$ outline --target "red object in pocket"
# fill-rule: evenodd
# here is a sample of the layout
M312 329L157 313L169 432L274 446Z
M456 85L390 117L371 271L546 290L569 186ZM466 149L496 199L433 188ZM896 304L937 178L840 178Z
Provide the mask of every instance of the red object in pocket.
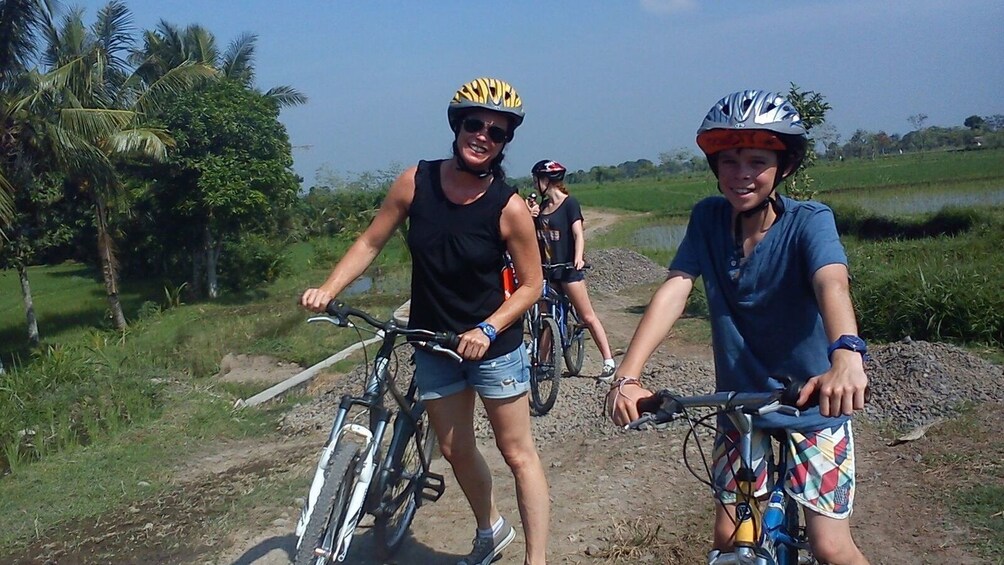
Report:
M504 253L504 264L501 273L501 280L505 300L508 300L515 291L517 286L514 267L511 258L508 253Z
M502 284L505 299L508 300L515 291L517 286L516 284L514 270L512 267L507 265L501 270Z

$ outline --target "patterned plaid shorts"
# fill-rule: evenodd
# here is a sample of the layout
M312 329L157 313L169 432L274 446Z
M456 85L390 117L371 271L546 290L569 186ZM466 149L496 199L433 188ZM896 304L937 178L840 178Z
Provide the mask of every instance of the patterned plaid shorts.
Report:
M788 450L787 467L784 474L786 492L805 507L826 516L839 519L847 518L852 512L855 482L855 472L853 439L850 420L830 428L809 432L788 432L787 440L782 447ZM739 468L738 433L731 429L723 433L720 429L715 441L713 456L713 474L716 496L724 504L735 503L737 486L734 476ZM770 433L755 430L752 436L753 469L756 475L756 497L763 497L773 485L767 484L768 466L774 466L774 450Z

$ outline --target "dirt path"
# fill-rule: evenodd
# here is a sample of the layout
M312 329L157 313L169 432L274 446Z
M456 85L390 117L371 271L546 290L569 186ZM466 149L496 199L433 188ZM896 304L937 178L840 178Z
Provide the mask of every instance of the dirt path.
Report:
M558 402L550 415L533 419L534 430L549 482L552 510L549 561L556 564L648 563L699 563L709 545L712 508L707 489L688 473L683 464L683 427L631 434L614 428L599 415L599 401L607 387L596 380L601 359L590 341L582 377L562 380ZM234 517L227 506L250 489L262 487L279 476L300 477L306 486L323 433L313 430L265 444L238 443L221 447L213 456L194 456L179 469L178 494L156 505L107 518L104 530L95 525L92 536L70 543L48 540L32 548L34 558L14 559L14 563L197 563L287 565L293 552L293 529L301 503L294 498L276 506L258 507ZM987 449L975 440L964 442L956 435L944 440L922 440L891 449L881 427L856 420L855 434L859 445L859 487L853 524L855 538L874 564L972 564L985 562L967 549L972 536L937 504L976 461L1002 461L1004 451L974 456ZM393 564L452 565L469 550L473 524L469 508L444 461L439 458L434 467L448 478L444 498L420 509L410 535ZM653 371L710 390L713 371L709 347L672 337L658 350L649 364ZM625 348L652 289L644 286L605 294L593 291L593 301L615 349ZM518 521L512 478L489 436L479 441L494 474L496 497L501 511L514 522ZM345 563L375 565L372 534L364 522ZM616 223L618 214L586 210L588 234ZM993 403L985 413L984 430L1004 427L1004 406ZM497 564L522 564L523 539L521 534ZM961 467L958 473L939 467L941 461L955 461ZM312 386L319 391L326 385L322 380ZM331 417L326 407L318 417Z

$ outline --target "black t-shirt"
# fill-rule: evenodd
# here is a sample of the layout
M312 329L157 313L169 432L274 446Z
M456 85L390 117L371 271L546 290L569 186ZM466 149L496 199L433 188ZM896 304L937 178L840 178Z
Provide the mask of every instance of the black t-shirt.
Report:
M580 205L574 197L567 196L555 211L549 214L539 214L535 220L542 261L549 264L570 263L574 261L575 255L575 242L571 227L577 220L582 222L583 218Z
M501 236L500 223L502 210L516 190L500 180L495 180L478 200L465 205L451 203L443 192L440 176L441 161L420 161L415 178L415 193L409 212L408 246L412 256L412 298L409 326L437 331L465 332L475 327L498 309L504 301L501 273L506 246ZM484 355L486 360L515 350L522 342L522 318L500 333Z

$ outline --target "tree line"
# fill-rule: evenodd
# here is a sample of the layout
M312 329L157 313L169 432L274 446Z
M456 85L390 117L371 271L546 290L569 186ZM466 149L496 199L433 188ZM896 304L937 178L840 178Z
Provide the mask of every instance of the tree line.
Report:
M255 34L243 34L222 49L211 31L195 24L183 28L162 20L153 30L136 30L128 7L119 0L107 2L88 26L81 8L62 12L53 0L0 0L0 267L18 271L31 343L39 342L27 265L75 259L100 266L113 327L124 329L127 323L119 298L120 278L162 277L200 297L216 297L222 288L242 288L269 277L281 250L276 236L290 220L300 181L293 172L289 137L278 119L280 108L305 103L305 96L290 86L278 86L263 92L255 86Z

